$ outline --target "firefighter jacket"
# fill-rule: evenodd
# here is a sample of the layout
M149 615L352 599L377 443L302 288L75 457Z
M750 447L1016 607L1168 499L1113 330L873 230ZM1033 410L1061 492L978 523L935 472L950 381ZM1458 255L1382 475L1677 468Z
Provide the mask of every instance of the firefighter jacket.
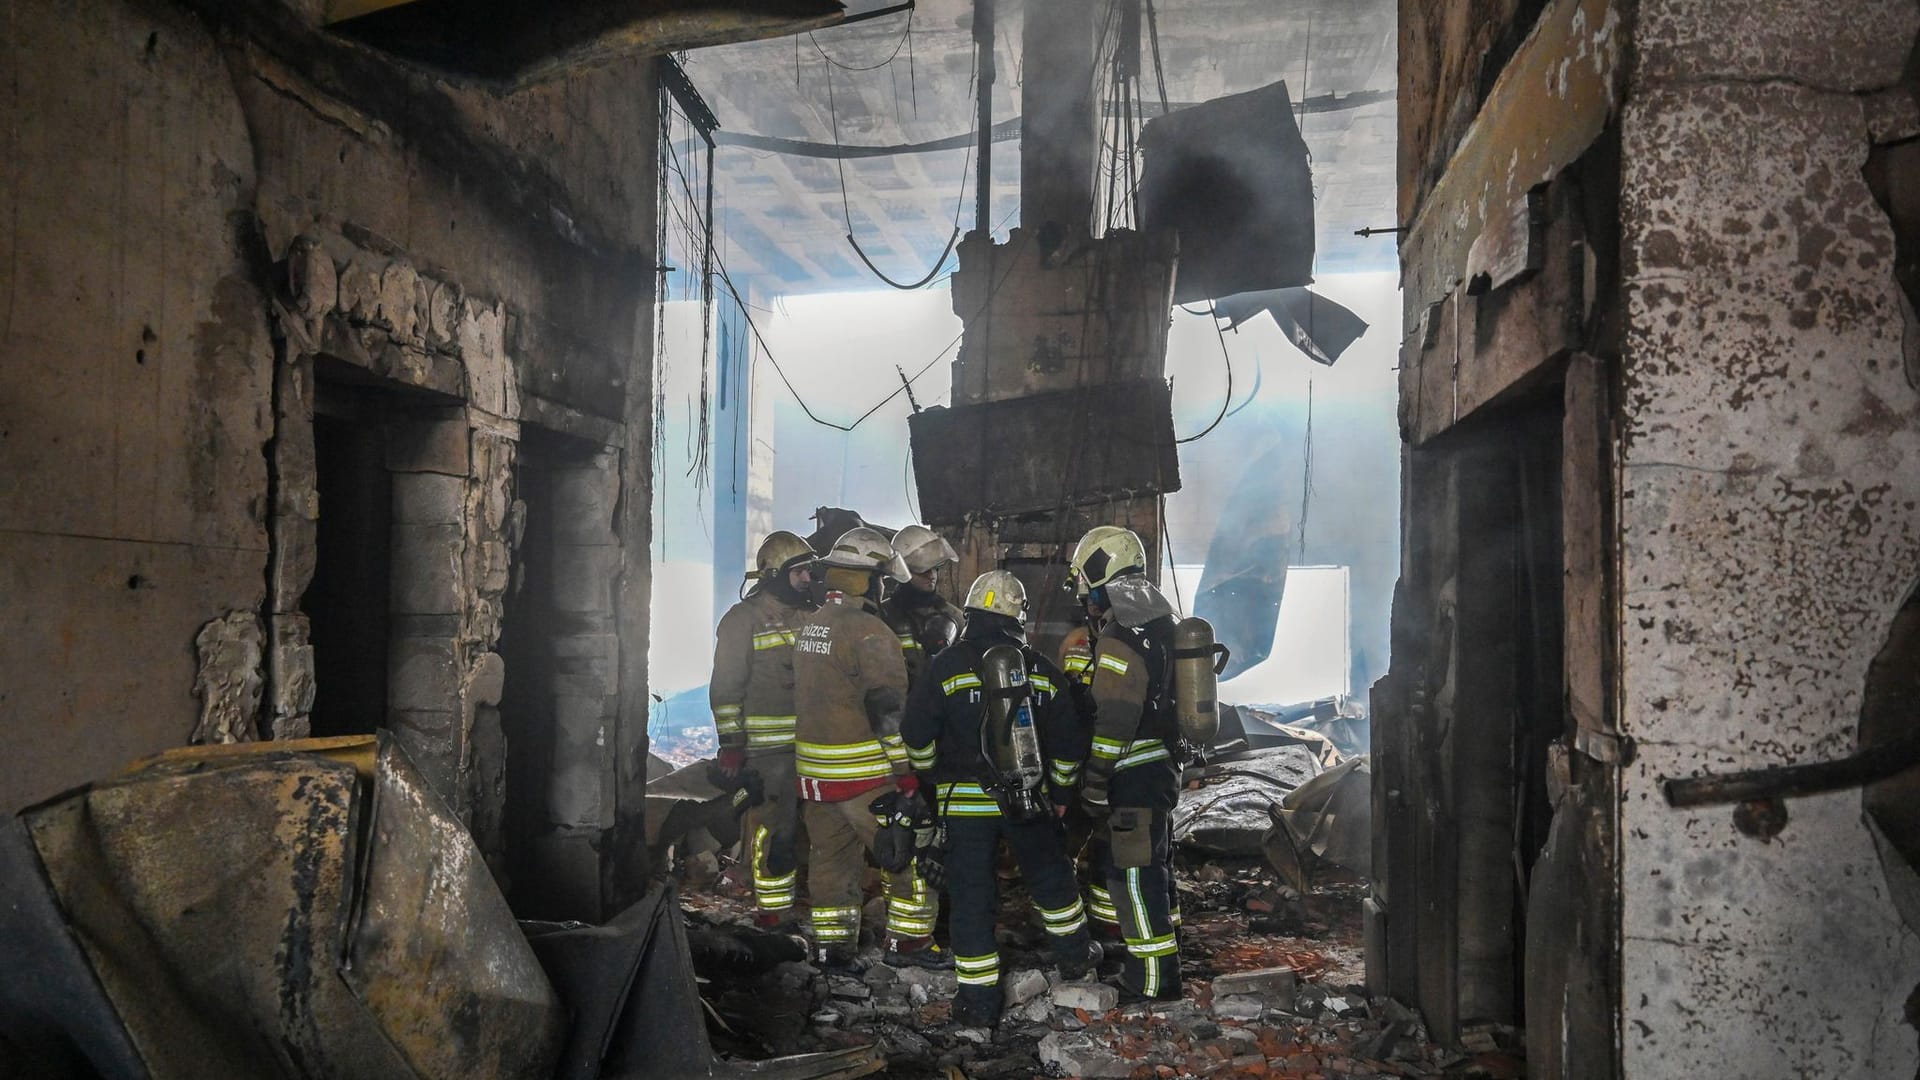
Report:
M939 594L903 584L881 606L881 614L896 634L908 672L909 688L917 686L931 659L956 639L965 615Z
M1159 615L1139 626L1129 626L1110 611L1102 622L1093 645L1090 690L1095 710L1092 744L1086 771L1108 778L1111 805L1171 810L1178 795L1178 765L1174 758L1179 736L1173 700L1172 639L1176 615Z
M934 807L944 813L958 815L998 815L1001 809L989 790L995 782L994 771L982 750L987 704L979 666L987 650L1004 645L1018 648L1025 658L1034 717L1048 769L1048 783L1055 803L1068 804L1089 748L1090 731L1075 705L1064 674L1025 641L1017 620L989 613L969 612L961 640L933 657L926 676L911 692L902 731L913 767L926 780L936 786Z
M793 657L796 631L809 614L805 608L790 606L762 587L728 610L718 626L709 698L721 749L742 749L753 755L791 752L795 726Z
M869 601L829 591L825 603L798 629L794 655L795 701L798 716L795 737L796 769L801 799L834 802L849 799L911 772L899 730L907 692L906 670L897 638Z

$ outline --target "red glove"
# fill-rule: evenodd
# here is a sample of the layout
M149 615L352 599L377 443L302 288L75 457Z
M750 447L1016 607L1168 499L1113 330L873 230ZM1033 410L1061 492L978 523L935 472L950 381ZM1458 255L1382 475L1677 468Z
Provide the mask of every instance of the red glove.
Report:
M894 779L896 789L901 793L908 796L912 796L918 793L920 785L917 775L910 773L900 775L896 775Z
M743 749L735 748L725 748L718 752L716 762L721 772L730 778L738 773L744 766L746 759L746 753Z

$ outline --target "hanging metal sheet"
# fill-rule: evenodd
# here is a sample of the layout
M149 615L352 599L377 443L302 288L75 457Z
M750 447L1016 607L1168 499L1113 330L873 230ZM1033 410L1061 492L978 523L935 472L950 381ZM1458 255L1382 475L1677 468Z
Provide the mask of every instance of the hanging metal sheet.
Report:
M1300 286L1311 283L1315 249L1314 208L1310 163L1285 82L1172 112L1145 125L1139 142L1146 156L1139 189L1139 217L1145 230L1173 230L1179 237L1179 265L1174 298L1180 302L1222 298L1240 293Z

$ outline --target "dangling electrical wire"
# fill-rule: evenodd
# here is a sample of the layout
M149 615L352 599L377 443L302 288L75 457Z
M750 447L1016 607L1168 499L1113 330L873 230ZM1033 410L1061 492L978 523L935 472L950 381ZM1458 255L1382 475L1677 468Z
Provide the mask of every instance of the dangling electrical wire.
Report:
M1219 415L1203 430L1195 435L1184 438L1176 438L1176 444L1186 444L1199 440L1214 431L1227 417L1233 391L1233 367L1230 355L1216 316L1214 320L1214 325L1221 349L1226 372L1226 388Z
M843 206L843 218L848 229L846 239L864 265L884 284L902 291L913 291L925 287L944 269L962 233L960 222L960 207L956 209L954 225L944 248L927 273L920 279L911 283L897 281L879 269L857 241L850 213L850 201L846 184L844 157L836 156L836 166ZM827 81L829 94L830 124L836 149L840 143L837 119L837 102L832 71L827 69ZM970 138L961 178L960 206L964 206L967 175L972 163L972 139Z

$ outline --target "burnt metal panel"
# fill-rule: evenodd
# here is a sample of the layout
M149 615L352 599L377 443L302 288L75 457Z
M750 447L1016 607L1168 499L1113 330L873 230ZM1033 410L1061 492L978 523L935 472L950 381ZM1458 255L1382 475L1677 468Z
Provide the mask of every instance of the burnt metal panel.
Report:
M376 765L371 737L188 748L150 759L122 774L23 812L0 852L7 869L0 941L26 927L42 935L28 959L54 976L45 986L73 1004L54 1014L48 999L29 1009L0 994L0 1028L8 1041L66 1068L74 1063L62 1046L83 1050L103 1075L162 1078L351 1076L368 1078L546 1077L559 1050L562 1009L464 827L424 784L398 744L381 737Z
M1239 293L1302 286L1311 282L1315 250L1314 206L1308 150L1296 123L1285 82L1170 113L1146 124L1139 141L1146 155L1139 188L1139 217L1146 230L1172 230L1178 233L1180 261L1174 296L1180 302L1221 298Z
M246 744L257 750L166 756L22 815L64 916L149 1076L164 1077L356 1075L370 1078L411 1076L334 972L351 903L349 878L357 844L356 769L350 764L269 744Z
M373 841L359 871L355 894L356 914L345 949L344 979L421 1077L544 1076L560 1052L563 1024L558 1001L471 837L422 776L396 740L382 738L372 796L370 826Z
M952 408L934 408L913 415L908 424L923 519L931 524L958 525L972 516L1001 517L1179 490L1178 454L1174 438L1169 385L1159 379L1150 379Z

